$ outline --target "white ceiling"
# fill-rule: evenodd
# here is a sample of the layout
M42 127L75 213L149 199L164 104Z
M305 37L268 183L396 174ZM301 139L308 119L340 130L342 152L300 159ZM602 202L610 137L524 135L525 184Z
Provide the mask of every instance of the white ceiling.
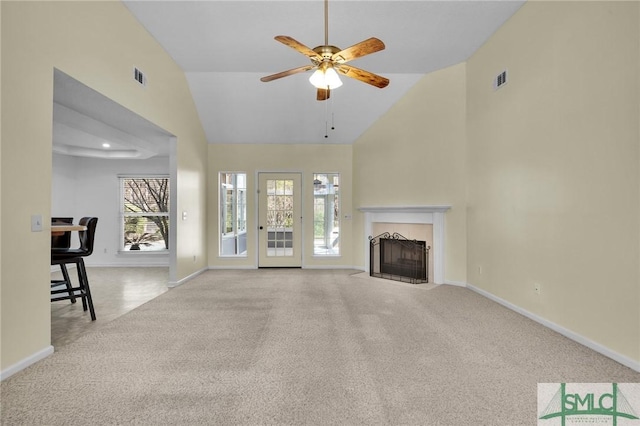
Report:
M209 143L352 143L425 74L466 60L507 20L522 6L524 0L481 1L435 1L413 0L409 1L329 0L329 43L344 49L372 36L381 39L386 44L386 50L352 61L353 65L389 78L391 82L387 88L379 89L343 76L344 86L333 91L328 102L315 101L315 89L307 80L311 71L266 83L259 82L260 77L308 64L309 60L298 52L274 40L275 35L288 35L311 48L324 43L324 4L322 0L192 1L123 1L127 7L184 70ZM149 87L154 85L154 75L146 72ZM327 130L334 123L335 130Z

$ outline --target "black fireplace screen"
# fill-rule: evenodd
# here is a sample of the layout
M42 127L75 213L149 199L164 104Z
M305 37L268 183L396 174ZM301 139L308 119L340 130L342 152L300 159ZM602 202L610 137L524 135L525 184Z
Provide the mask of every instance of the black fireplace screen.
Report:
M397 233L384 233L375 237L369 237L370 245L370 276L383 278L416 284L421 283L428 283L428 263L430 246L427 246L425 241L410 240Z

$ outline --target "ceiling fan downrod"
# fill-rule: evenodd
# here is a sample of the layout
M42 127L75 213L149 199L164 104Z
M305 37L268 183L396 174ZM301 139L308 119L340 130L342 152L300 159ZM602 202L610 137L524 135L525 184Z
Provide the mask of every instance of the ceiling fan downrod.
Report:
M325 29L324 45L327 46L329 45L328 40L328 0L324 0L324 18L325 26L324 31Z

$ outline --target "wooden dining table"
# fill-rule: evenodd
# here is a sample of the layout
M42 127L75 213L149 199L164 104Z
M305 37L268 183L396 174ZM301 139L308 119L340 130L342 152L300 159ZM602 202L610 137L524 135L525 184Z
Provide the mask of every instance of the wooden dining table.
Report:
M57 236L62 235L66 232L73 231L83 231L87 230L87 227L83 225L69 224L56 223L51 225L51 236Z

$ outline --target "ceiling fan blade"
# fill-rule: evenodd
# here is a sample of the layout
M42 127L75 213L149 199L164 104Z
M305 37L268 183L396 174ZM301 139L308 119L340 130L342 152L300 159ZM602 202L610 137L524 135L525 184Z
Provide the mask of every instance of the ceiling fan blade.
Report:
M374 86L380 88L386 87L389 83L389 79L361 69L348 65L339 65L335 67L339 73L366 83Z
M318 88L317 91L317 100L319 101L323 101L329 99L330 95L330 89L326 89Z
M281 72L271 75L263 77L260 80L263 82L267 82L291 75L307 71L314 68L314 65L308 65L300 67Z
M308 47L294 39L288 36L280 35L275 37L275 41L276 40L290 47L308 57L315 60L321 61L322 57L317 53Z
M363 56L386 49L384 43L380 40L374 37L372 37L334 54L331 59L335 62L340 63L344 63Z

